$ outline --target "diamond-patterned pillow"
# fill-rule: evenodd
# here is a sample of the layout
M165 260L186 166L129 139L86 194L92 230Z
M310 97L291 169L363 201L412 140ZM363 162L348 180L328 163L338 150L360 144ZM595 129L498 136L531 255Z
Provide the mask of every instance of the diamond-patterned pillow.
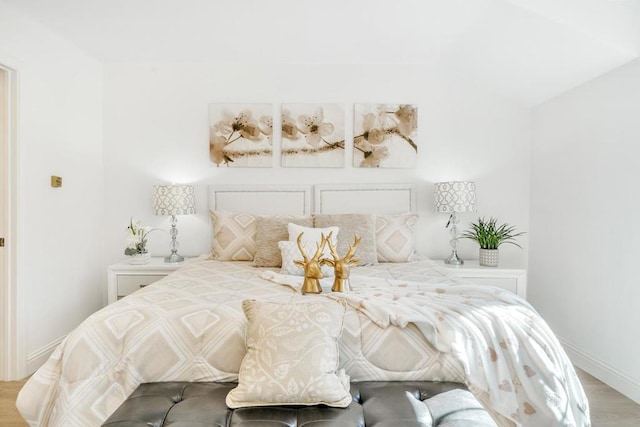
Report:
M252 261L256 251L256 244L255 240L256 232L256 216L244 213L235 213L215 210L217 211L209 211L213 226L212 258L221 261Z
M401 215L378 215L376 218L376 249L379 262L404 262L411 261L415 255L414 242L415 244L414 229L418 218L416 214L403 214Z
M346 307L343 302L305 296L285 304L274 302L247 300L243 301L243 310L248 321L245 339L247 353L242 361L238 377L238 386L227 394L226 403L229 408L276 405L323 405L346 408L352 400L348 384L348 379L343 370L338 371L339 357L338 341L342 331Z

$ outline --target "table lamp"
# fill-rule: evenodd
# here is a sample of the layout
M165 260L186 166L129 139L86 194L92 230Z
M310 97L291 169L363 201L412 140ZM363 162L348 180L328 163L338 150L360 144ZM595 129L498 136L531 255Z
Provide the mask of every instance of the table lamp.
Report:
M192 185L158 185L154 187L154 195L153 199L154 207L154 213L157 215L171 215L171 228L170 232L171 238L171 254L163 260L168 263L183 262L185 258L177 253L178 243L176 238L178 233L177 226L177 215L184 215L195 214L195 204L194 189Z
M451 236L450 245L452 249L452 253L444 262L451 265L461 265L465 262L458 257L457 250L458 228L457 229L458 219L455 213L470 212L474 212L477 210L476 205L476 194L475 183L470 181L453 181L449 182L440 182L435 184L435 190L434 194L435 202L435 212L451 213L446 228L451 226L450 231Z

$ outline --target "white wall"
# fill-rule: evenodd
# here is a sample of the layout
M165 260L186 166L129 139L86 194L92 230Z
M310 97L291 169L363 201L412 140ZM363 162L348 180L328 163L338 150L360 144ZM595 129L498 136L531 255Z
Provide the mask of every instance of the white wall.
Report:
M19 316L29 358L29 371L36 367L51 346L103 304L104 272L102 261L103 208L102 123L102 72L100 64L86 56L60 37L0 2L0 62L7 61L18 68L19 85L18 244L18 297L21 309ZM50 174L63 177L63 188L50 188Z
M531 226L529 284L529 298L563 341L576 363L640 403L640 342L637 331L640 324L640 289L636 263L640 258L640 229L638 218L640 207L637 186L640 181L640 172L638 159L640 138L640 60L636 60L534 109L531 178Z
M123 258L126 227L131 216L142 220L144 224L168 229L169 218L154 217L151 209L152 185L173 182L196 183L198 215L191 217L179 216L178 227L182 255L198 255L209 251L210 237L205 188L212 183L251 183L416 182L422 187L418 205L422 219L418 246L421 252L436 258L445 258L450 252L445 215L432 213L432 182L448 180L475 180L477 184L479 213L461 215L461 226L480 215L493 216L516 225L521 230L528 231L530 112L455 78L449 70L432 65L378 65L215 64L211 62L119 63L105 64L104 98L106 263L111 263ZM351 123L353 102L415 103L419 105L419 159L417 169L356 170L350 166L351 155L347 151L347 167L338 169L281 168L276 158L273 168L258 169L217 167L208 161L208 104L226 102L273 102L277 109L282 102L344 102L347 110L347 123ZM527 266L527 236L521 240L525 250L507 246L502 252L503 265ZM155 232L149 238L152 255L169 253L169 236ZM477 258L477 247L472 241L462 241L460 245L462 257ZM347 140L351 134L351 126L347 124Z

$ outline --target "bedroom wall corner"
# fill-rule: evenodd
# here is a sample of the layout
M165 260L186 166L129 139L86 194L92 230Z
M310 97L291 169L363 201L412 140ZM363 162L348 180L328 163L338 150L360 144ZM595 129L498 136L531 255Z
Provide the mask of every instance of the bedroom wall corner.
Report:
M25 360L21 362L28 374L38 367L39 363L68 332L104 304L105 268L102 263L104 230L102 117L103 81L102 65L53 32L8 6L0 2L0 51L9 55L19 63L18 112L18 244L17 257L18 319L23 341ZM63 187L54 189L50 186L50 175L63 176Z
M637 219L640 201L635 195L640 176L637 159L640 124L637 117L640 110L640 60L636 60L534 109L531 176L531 226L529 284L529 298L559 337L578 366L640 403L640 367L637 362L640 346L635 329L640 322L640 290L636 265L640 256L640 230Z

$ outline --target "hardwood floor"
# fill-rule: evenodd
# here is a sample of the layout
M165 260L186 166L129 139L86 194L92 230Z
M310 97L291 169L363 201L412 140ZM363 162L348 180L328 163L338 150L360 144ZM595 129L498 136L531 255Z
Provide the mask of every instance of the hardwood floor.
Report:
M24 385L25 381L20 381L16 382L0 382L0 426L5 427L20 427L27 426L15 407L15 401L18 393L22 386Z
M577 371L589 400L593 427L640 427L640 406L588 374L578 369ZM15 400L18 392L24 383L24 381L18 382L0 382L0 427L22 427L27 425L22 419L15 407Z

